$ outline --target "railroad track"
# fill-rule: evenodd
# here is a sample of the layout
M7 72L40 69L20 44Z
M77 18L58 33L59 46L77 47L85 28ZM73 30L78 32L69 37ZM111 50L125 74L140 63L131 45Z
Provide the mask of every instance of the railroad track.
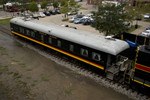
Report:
M32 45L33 44L29 44L21 40L13 38L13 39L21 44L25 47L27 47L33 50L46 57L47 58L48 58L58 63L59 64L64 66L78 73L79 74L83 75L90 78L91 79L99 84L108 88L111 88L118 92L128 96L130 98L137 100L150 100L150 97L141 93L139 93L139 92L129 88L130 87L127 87L123 84L114 82L114 81L108 79L103 76L97 74L89 70L85 69L84 70L85 65L84 67L79 64L75 62L69 61L67 59L57 56L54 54L48 52L42 49L38 48L37 47ZM8 35L12 37L14 35L10 34L10 29L7 27L0 24L0 30L2 33L6 33Z

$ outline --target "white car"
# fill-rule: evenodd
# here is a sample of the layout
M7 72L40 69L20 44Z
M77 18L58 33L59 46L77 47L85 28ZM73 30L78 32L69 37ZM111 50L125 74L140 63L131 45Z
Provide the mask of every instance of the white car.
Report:
M142 32L141 35L147 37L149 37L150 35L150 30L146 30Z
M149 19L150 18L150 14L146 13L148 14L143 15L144 17L144 19Z
M74 16L72 16L69 20L69 22L72 22L70 23L74 22L75 19L78 19Z
M43 12L39 12L38 16L44 18L46 16Z

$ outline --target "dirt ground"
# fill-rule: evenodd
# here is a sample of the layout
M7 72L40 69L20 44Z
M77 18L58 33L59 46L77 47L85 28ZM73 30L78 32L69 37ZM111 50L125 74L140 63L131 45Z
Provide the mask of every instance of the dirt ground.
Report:
M131 100L126 96L116 92L112 89L101 86L100 85L89 78L78 74L75 72L66 68L66 67L62 66L51 60L28 48L27 44L23 45L19 43L13 38L5 33L0 32L0 100Z

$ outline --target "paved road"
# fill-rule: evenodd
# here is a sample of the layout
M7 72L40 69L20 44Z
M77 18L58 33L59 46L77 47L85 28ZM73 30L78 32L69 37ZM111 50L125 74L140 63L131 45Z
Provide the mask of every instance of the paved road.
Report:
M150 27L150 23L145 21L138 21L138 25L142 26L141 27L130 33L140 35L142 31L143 32L149 25ZM132 22L135 24L136 22L137 21Z

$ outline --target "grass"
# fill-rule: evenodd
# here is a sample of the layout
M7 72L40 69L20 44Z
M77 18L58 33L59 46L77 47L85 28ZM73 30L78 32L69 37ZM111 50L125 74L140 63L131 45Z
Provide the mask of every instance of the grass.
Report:
M8 71L8 66L6 65L7 66L2 66L0 69L0 71Z
M13 74L13 72L9 72L6 74L11 75Z
M42 80L45 81L49 81L49 78L45 77L44 74L40 74Z
M18 64L22 67L25 67L27 65L24 63L20 63Z
M32 71L32 68L28 68L28 69L25 70L27 71Z
M15 62L19 62L20 61L14 59L11 61Z
M17 72L13 73L13 75L15 79L20 78L22 78L23 75Z
M49 81L49 78L48 78L44 76L43 76L40 78L44 81Z
M33 84L32 82L31 86L35 86L34 82Z
M38 80L34 80L33 82L38 82Z
M133 26L131 26L128 32L130 33L134 31L135 29L136 31L136 29L134 24ZM141 26L139 24L137 28L140 28Z
M16 82L24 86L27 86L27 83L21 80L16 80Z
M33 77L27 76L26 79L31 79Z
M0 24L9 24L10 23L10 19L12 18L8 18L6 19L2 19L0 20Z
M71 91L73 90L69 89L65 91L67 94L71 94L73 92Z
M5 51L7 49L3 47L0 47L0 48L1 51Z
M61 20L63 21L68 21L69 19L68 18L64 18L64 19Z

